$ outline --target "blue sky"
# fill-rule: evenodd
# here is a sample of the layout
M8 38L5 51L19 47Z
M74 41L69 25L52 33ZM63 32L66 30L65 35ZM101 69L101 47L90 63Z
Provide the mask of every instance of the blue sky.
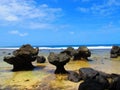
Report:
M15 46L30 43L28 44L37 45L75 45L80 44L84 45L89 44L120 44L120 0L0 0L0 46Z

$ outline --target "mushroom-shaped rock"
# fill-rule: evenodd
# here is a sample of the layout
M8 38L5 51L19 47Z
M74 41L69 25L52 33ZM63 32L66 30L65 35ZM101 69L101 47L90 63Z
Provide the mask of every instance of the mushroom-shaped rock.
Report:
M68 48L61 52L61 53L65 53L71 57L76 53L76 50L74 48L70 47L69 47Z
M37 56L36 61L37 59L37 63L44 63L46 60L47 59L43 56Z
M118 46L112 46L112 48L110 52L110 57L113 58L118 58L116 57L120 56L120 47Z
M69 62L70 58L70 56L69 56L65 53L56 54L52 52L51 52L48 57L48 59L49 63L50 63L56 66L55 74L64 74L69 73L65 70L64 65Z
M37 48L34 49L31 45L27 44L25 45L24 45L17 50L15 51L13 51L13 56L10 56L4 57L4 61L8 63L13 65L13 71L26 70L30 70L34 68L33 64L32 66L32 61L35 61L38 53L39 51L39 49Z
M77 49L77 52L74 56L74 60L78 60L84 58L85 59L89 59L87 58L91 56L91 53L89 49L85 46L81 46Z
M16 56L25 55L23 54L28 55L32 55L33 56L38 54L39 52L39 48L34 48L29 44L28 44L21 46L18 50L14 51L13 50L13 55Z

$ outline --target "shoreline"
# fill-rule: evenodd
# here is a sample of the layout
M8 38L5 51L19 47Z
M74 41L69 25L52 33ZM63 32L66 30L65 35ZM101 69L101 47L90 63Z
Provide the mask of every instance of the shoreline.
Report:
M67 48L68 47L37 47L41 50L53 50L51 49L56 50L58 50L63 49L63 50ZM89 46L86 48L91 49L111 49L113 47L111 46L96 46L98 47L94 46ZM13 47L15 48L11 47L13 48L9 47L4 47L2 48L0 47L1 50L10 50L8 49L13 50L19 49L19 47ZM74 49L78 49L80 47L73 47ZM35 48L35 47L34 46L34 48Z
M55 76L54 71L56 67L52 65L47 61L45 63L41 64L36 63L36 61L34 62L33 63L34 66L38 66L33 70L29 71L23 71L13 72L11 71L12 67L12 65L10 65L3 61L3 57L7 55L9 53L13 53L11 52L15 49L2 49L0 52L0 79L1 77L0 85L0 89L4 89L7 88L11 89L15 89L20 90L18 89L26 90L24 89L30 90L28 89L38 90L41 88L44 90L50 90L50 88L53 90L73 90L78 90L78 87L81 82L75 83L67 80L67 77L64 75L56 75ZM85 60L77 61L71 61L65 65L65 69L69 71L78 71L79 68L86 67L90 67L96 70L102 71L108 73L115 73L120 74L120 59L116 60L110 58L110 49L90 49L92 54L90 58L89 57L90 61L83 61ZM43 49L39 51L39 55L43 55L47 57L49 53L49 52L53 51L54 52L58 52L63 49Z

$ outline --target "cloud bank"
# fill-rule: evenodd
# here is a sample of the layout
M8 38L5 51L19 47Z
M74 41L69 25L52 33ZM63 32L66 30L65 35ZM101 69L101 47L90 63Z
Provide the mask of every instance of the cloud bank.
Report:
M62 16L62 9L60 8L54 8L50 7L46 4L39 4L34 0L0 0L0 23L11 24L12 24L12 23L16 25L16 24L18 25L22 24L23 26L26 25L30 26L31 23L41 23L48 24L54 22L60 17ZM33 26L35 26L34 24Z
M13 30L13 31L8 32L13 35L17 35L23 37L28 35L28 33L22 33L17 30Z
M85 13L89 13L92 12L90 13L94 15L109 16L113 14L118 13L118 12L120 9L120 1L118 0L101 0L101 3L97 3L93 1L95 0L82 0L82 3L87 4L85 3L90 3L91 1L91 5L88 6L90 7L83 7L81 6L77 7L77 11L78 10L81 12Z

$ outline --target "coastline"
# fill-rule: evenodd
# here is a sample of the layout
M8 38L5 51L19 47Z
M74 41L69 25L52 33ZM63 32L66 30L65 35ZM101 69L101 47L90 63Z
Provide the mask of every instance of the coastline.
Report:
M0 49L0 59L1 63L0 64L0 79L1 77L0 85L0 89L7 89L5 88L12 89L23 90L27 89L37 90L41 89L42 90L51 90L49 89L56 90L77 90L79 85L81 82L76 83L68 81L66 75L56 75L54 74L55 66L51 65L47 60L45 63L41 64L39 64L35 62L33 62L34 66L36 66L36 68L34 70L30 71L23 71L13 72L11 71L12 67L12 65L10 65L3 61L3 57L7 55L16 49L18 48L2 48L4 49ZM99 70L108 73L115 73L120 74L120 61L119 57L118 60L112 59L110 57L110 47L107 48L102 46L98 46L98 47L93 49L93 48L90 49L92 54L92 55L89 59L91 60L89 61L82 60L80 61L71 61L67 64L65 66L66 70L71 71L77 71L80 69L78 68L86 67L90 67L96 69L94 70ZM43 48L39 50L39 55L44 55L47 59L48 54L53 51L54 52L59 53L63 48L58 49L54 48L50 49L46 48L47 49Z
M120 44L105 44L107 45L103 44L99 44L97 45L40 45L42 46L37 45L33 45L33 47L38 47L40 49L66 49L68 47L74 47L72 48L76 49L80 46L87 46L87 48L92 49L111 49L113 45L115 45L120 46ZM19 49L20 46L0 46L0 49Z

